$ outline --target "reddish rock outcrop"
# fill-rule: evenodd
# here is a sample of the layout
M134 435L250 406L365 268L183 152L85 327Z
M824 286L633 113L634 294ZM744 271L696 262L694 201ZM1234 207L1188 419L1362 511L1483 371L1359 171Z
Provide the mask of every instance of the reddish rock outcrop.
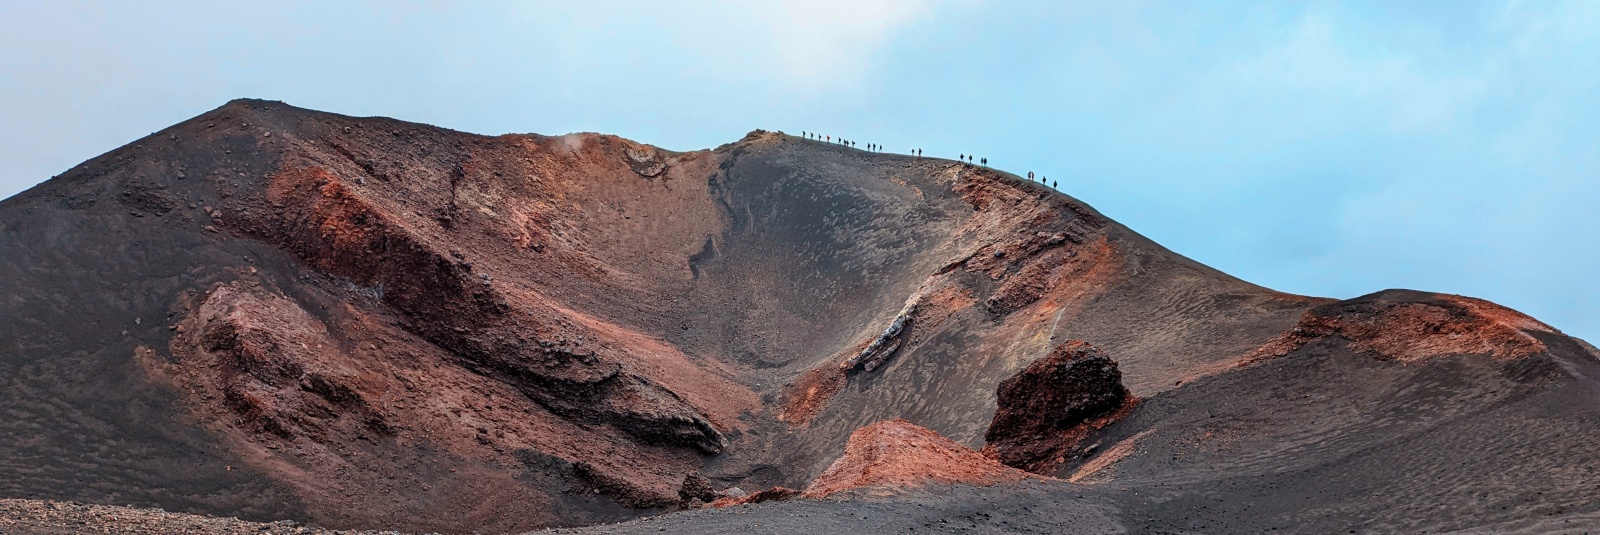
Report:
M1133 399L1122 383L1116 362L1088 343L1074 340L1060 345L1049 354L1001 383L997 390L998 408L985 435L987 442L983 452L1005 465L1038 473L1050 473L1079 454L1074 449L1088 433L1117 419L1130 407Z
M843 455L809 485L803 494L808 497L821 497L848 490L864 488L878 488L885 489L922 487L932 483L978 485L983 486L1042 478L1036 475L1002 465L935 432L903 420L881 421L861 428L851 435Z
M1484 300L1461 296L1402 290L1387 290L1369 295L1316 307L1305 312L1296 326L1245 357L1240 363L1246 365L1282 356L1320 340L1335 339L1346 341L1351 349L1380 360L1410 361L1456 354L1480 354L1507 359L1524 357L1546 351L1546 345L1531 333L1558 334L1556 330L1524 314Z
M773 501L785 501L804 496L802 491L786 487L777 486L764 490L739 496L729 496L718 499L710 503L708 507L716 508L747 504L752 504Z

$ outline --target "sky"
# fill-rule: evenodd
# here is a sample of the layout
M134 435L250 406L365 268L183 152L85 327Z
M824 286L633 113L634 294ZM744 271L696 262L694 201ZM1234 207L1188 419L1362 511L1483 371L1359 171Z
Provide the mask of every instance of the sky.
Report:
M716 147L755 129L818 132L933 155L978 154L1005 171L1042 174L1079 199L1175 251L1254 283L1293 293L1346 298L1392 287L1480 296L1522 310L1570 334L1600 342L1600 59L1600 1L1153 2L842 0L563 2L59 2L0 0L0 198L8 197L103 152L243 96L346 114L387 116L484 134L601 131L680 151Z

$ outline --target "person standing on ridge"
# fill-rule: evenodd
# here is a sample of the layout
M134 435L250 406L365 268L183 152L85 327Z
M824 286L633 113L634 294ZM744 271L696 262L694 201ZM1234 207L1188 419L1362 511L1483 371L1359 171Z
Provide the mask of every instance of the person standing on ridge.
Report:
M1027 176L1030 181L1034 179L1034 174L1031 170L1027 174Z

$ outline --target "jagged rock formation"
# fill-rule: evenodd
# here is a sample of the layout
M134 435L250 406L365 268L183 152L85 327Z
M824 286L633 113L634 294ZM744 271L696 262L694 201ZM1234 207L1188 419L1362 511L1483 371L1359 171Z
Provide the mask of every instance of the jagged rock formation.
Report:
M899 349L903 341L902 336L922 296L918 295L912 297L891 322L885 330L857 355L845 361L840 367L847 373L856 372L870 372L882 365Z
M985 435L984 453L1006 465L1036 473L1054 473L1063 464L1082 455L1075 447L1090 433L1110 423L1118 412L1126 413L1134 401L1122 383L1116 362L1088 343L1072 339L999 384L997 391L998 408Z
M838 462L857 430L888 419L913 422L944 452L981 448L999 421L991 451L1030 452L1015 463L1079 483L1037 483L1045 499L1055 484L1098 494L1095 508L1173 531L1252 531L1268 525L1344 531L1337 519L1363 519L1374 531L1430 531L1596 508L1584 479L1600 457L1593 395L1600 371L1593 348L1519 314L1478 300L1390 291L1345 302L1279 293L1243 282L1166 250L1069 197L1002 172L940 159L876 154L762 130L713 150L676 152L596 134L480 136L382 118L355 118L242 99L112 151L0 204L0 481L0 497L75 500L326 526L459 532L607 522L668 511L741 489L802 488ZM1060 402L1043 377L1080 366L1105 380L1113 369L1093 358L1025 371L1071 339L1084 341L1115 357L1121 383L1141 404L1074 426L1015 419L1025 395L995 397L1002 381ZM1287 496L1333 496L1331 513ZM1425 502L1428 513L1395 512L1389 505ZM1543 506L1513 496L1542 495Z

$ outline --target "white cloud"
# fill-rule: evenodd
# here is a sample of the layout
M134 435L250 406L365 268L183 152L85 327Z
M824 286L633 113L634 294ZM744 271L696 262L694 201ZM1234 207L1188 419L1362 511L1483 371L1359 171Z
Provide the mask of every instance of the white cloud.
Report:
M763 23L771 53L786 75L813 88L829 88L857 81L870 66L872 61L899 31L927 12L927 4L921 0L891 0L869 1L847 0L785 0L761 4L756 15Z

